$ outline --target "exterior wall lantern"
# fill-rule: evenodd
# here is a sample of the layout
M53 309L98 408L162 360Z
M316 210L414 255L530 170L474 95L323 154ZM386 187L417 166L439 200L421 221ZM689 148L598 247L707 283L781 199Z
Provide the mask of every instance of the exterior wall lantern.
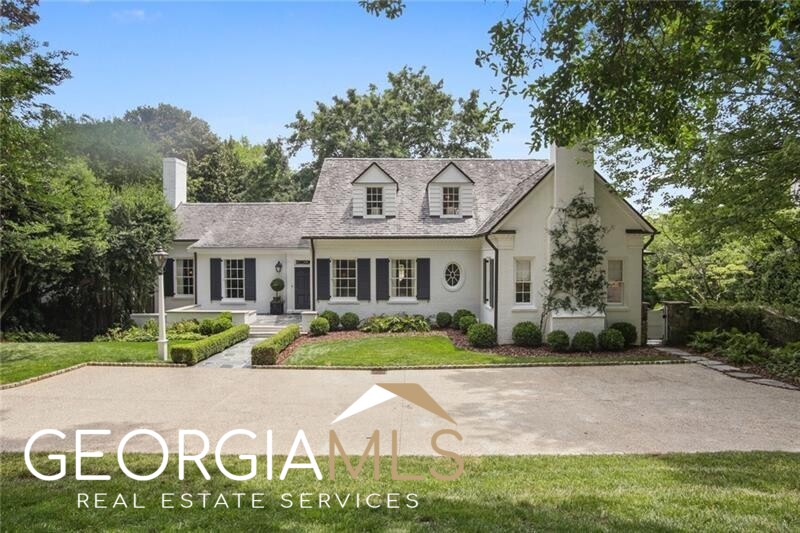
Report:
M279 260L275 265L275 269L277 273L280 273L282 270L282 264Z

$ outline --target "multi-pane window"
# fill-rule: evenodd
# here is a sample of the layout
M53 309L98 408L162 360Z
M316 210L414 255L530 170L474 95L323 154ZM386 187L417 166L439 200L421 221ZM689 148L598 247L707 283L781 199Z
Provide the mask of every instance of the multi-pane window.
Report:
M623 294L624 290L623 279L623 261L618 259L613 260L609 260L607 274L608 281L607 298L607 303L622 304L623 302Z
M225 292L225 298L232 299L244 299L244 288L245 284L244 267L244 259L224 259L223 283Z
M459 212L459 187L443 187L443 215L457 215Z
M366 191L366 214L374 216L383 215L383 187L368 187Z
M332 273L334 292L334 296L340 298L357 298L357 263L355 259L337 259L333 261L333 275Z
M515 302L519 304L527 304L531 303L531 261L527 259L517 259L515 262Z
M175 268L176 294L181 295L193 295L194 291L194 263L193 259L177 259L175 262Z
M391 297L416 297L416 290L415 260L411 259L396 259L392 261L391 292Z
M449 288L456 288L459 284L461 280L461 270L460 266L456 263L451 263L446 266L444 276L445 282Z

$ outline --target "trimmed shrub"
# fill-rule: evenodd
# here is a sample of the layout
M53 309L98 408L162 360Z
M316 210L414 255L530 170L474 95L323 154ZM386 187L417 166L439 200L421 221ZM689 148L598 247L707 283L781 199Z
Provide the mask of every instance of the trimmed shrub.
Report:
M436 323L439 328L446 328L450 326L453 322L453 317L450 313L446 312L439 312L436 316Z
M277 293L283 290L285 286L285 282L280 278L276 278L272 280L270 284L270 288Z
M542 333L538 326L532 322L525 321L516 324L512 331L512 337L514 344L521 346L536 347L541 345L542 341Z
M595 336L593 333L586 331L577 331L573 338L571 345L571 350L579 352L591 352L597 349L597 341Z
M309 334L312 336L322 336L327 334L330 330L330 325L329 321L325 318L321 317L317 317L310 322L309 329Z
M471 326L478 323L477 318L473 315L465 315L460 319L459 324L459 328L462 333L466 334Z
M376 315L365 320L360 329L362 332L373 333L390 333L413 332L426 332L431 330L430 325L426 318L420 315L409 316L404 314L396 315Z
M203 335L208 336L220 333L233 327L232 314L228 312L223 312L215 319L204 319L199 326L199 332Z
M178 363L185 363L191 365L195 364L231 346L248 338L250 327L246 324L242 324L228 329L222 332L190 344L172 347L170 351L170 355L173 362Z
M637 332L636 328L633 324L625 322L618 322L613 324L608 328L611 329L618 330L623 336L625 347L630 347L636 344L637 338Z
M460 323L461 319L465 316L471 316L475 317L475 314L471 311L464 309L460 309L454 312L452 318L452 323L454 327L460 327Z
M621 351L625 348L626 342L622 332L615 328L609 328L600 332L597 338L598 343L600 348L607 351Z
M483 348L494 347L497 343L497 336L495 328L492 325L484 323L479 324L475 323L469 327L467 333L468 339L471 345L476 347Z
M546 341L547 345L554 351L559 352L564 352L568 351L570 343L568 334L562 330L554 330L547 334Z
M199 340L207 338L201 334L196 332L178 333L169 333L168 331L167 338L168 340L183 341L194 341Z
M275 365L278 355L300 336L300 326L295 324L287 326L271 337L260 342L251 348L251 365Z
M341 324L344 330L355 330L358 328L360 321L359 316L352 312L345 312L341 317Z
M320 313L320 317L324 318L328 321L330 330L334 330L338 328L340 324L340 319L339 315L335 312L331 310L325 310L324 312Z

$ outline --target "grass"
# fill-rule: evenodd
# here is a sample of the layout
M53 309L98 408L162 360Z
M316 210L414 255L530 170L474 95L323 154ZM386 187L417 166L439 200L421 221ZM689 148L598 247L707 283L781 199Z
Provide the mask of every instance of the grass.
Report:
M0 343L0 383L7 383L19 381L89 361L102 362L159 362L156 342L49 342L47 343Z
M505 355L470 351L457 348L447 337L435 335L428 336L379 336L340 340L327 340L301 344L283 364L293 366L389 366L510 364L529 363L595 362L599 359L591 356L564 354L537 355L528 357ZM667 355L635 354L622 353L612 359L604 356L601 360L605 362L620 361L650 361L672 359Z
M0 454L0 477L3 495L0 505L4 531L82 530L153 531L167 530L228 531L238 530L365 531L711 531L797 531L800 527L800 454L755 452L739 453L600 456L560 456L466 457L464 474L456 481L436 481L426 473L433 464L443 473L452 472L452 462L438 458L403 457L400 461L400 473L426 475L423 481L391 481L389 457L382 458L380 481L374 481L368 464L357 481L351 479L338 459L336 481L328 480L326 458L318 458L324 481L317 481L310 470L293 470L285 481L266 481L264 456L259 456L258 475L250 481L230 481L219 473L212 459L204 461L212 480L205 481L190 461L187 466L187 479L179 482L175 455L160 478L145 482L130 480L118 470L115 453L84 460L84 473L110 473L111 481L75 481L73 457L67 456L67 477L50 483L36 479L27 471L21 454ZM135 472L144 474L157 470L161 456L126 454L126 465ZM107 509L78 509L77 493L106 493ZM173 502L180 503L180 494L191 493L193 508L161 509L162 493L174 493ZM382 494L380 509L353 506L357 492L362 498L371 493ZM109 508L117 495L122 493L131 507L133 493L144 509ZM54 462L37 453L32 462L44 473L55 473ZM231 508L202 506L199 493L206 491L213 505L222 493ZM223 461L233 473L244 473L246 462L228 455ZM386 509L385 494L399 492L400 509ZM418 508L403 507L407 493L417 493ZM330 494L331 509L316 505L320 493ZM311 509L298 509L300 493L308 493ZM294 506L281 509L281 494L290 493ZM263 509L251 507L252 493L261 493ZM345 509L336 504L336 496L352 495ZM236 508L236 493L242 493L242 508ZM283 458L275 458L276 471L283 465Z

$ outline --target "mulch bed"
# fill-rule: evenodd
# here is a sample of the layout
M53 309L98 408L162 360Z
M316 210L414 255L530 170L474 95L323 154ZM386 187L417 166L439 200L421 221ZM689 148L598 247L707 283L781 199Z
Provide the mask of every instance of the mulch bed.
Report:
M427 336L436 335L449 337L456 347L471 351L519 357L551 356L557 354L545 346L536 348L522 347L514 345L501 345L491 348L477 348L470 345L465 334L455 329L447 329L445 330L433 330L429 332L391 333L377 334L358 331L338 331L329 333L325 336L315 337L308 335L303 335L287 347L278 357L275 364L280 365L293 354L296 349L303 344L333 340L344 340L382 336ZM649 347L635 347L621 352L609 352L608 351L556 353L560 356L591 356L599 360L619 358L620 355L630 354L659 356L666 360L674 357Z

